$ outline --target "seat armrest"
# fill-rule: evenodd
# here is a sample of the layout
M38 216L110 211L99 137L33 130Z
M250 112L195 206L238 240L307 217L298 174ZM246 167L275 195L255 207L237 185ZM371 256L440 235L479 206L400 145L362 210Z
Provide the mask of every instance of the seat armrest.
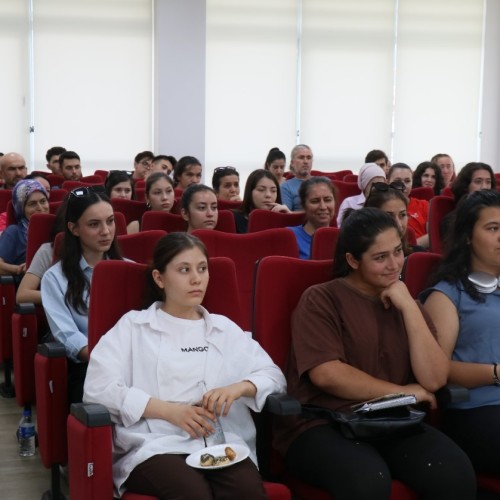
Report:
M64 345L58 342L51 342L47 343L38 345L37 350L38 354L48 358L66 357L66 351Z
M447 385L438 390L435 394L439 407L445 408L450 404L460 403L468 401L470 396L468 389L462 386L455 384L447 384Z
M34 303L20 303L16 305L15 312L22 315L32 314L36 314L36 307Z
M84 403L73 403L71 406L70 413L80 422L87 427L97 427L109 425L111 424L111 419L108 411L102 404Z
M14 277L11 275L1 275L0 278L0 285L7 285L14 284Z
M265 405L264 410L275 415L280 415L284 416L291 415L299 415L302 411L302 407L298 400L292 397L287 394L282 394L274 393L267 396Z

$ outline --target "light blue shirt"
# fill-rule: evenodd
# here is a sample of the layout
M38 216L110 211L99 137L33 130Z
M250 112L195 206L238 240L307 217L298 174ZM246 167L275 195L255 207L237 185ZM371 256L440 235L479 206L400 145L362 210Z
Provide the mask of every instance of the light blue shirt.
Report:
M77 356L80 351L88 345L88 313L83 314L77 311L65 302L65 296L68 285L68 281L62 271L61 263L59 262L48 270L44 275L41 282L41 290L42 302L51 332L55 339L64 345L68 357L75 362L80 362ZM80 262L80 266L87 279L91 282L93 270L82 256ZM89 288L84 293L83 299L88 307L89 295Z
M302 210L302 207L298 193L300 187L303 181L294 177L283 183L280 187L282 202L284 204L292 211L298 211Z

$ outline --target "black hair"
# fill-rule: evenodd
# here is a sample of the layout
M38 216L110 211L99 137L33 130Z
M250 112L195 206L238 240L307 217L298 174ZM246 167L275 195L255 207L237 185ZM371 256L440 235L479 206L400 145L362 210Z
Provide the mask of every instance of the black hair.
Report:
M365 158L364 163L376 163L377 160L383 159L387 162L389 162L389 160L386 154L381 150L370 150L372 151L368 152Z
M192 156L184 156L179 159L174 167L174 176L173 174L174 182L175 187L179 182L181 176L189 165L196 165L201 166L200 161L196 158Z
M276 147L272 147L274 148L271 148L266 158L264 168L267 170L269 170L271 163L272 163L277 160L284 160L286 164L286 157L284 153L278 148Z
M474 300L478 302L484 302L484 299L468 279L471 269L472 252L471 246L473 231L483 209L490 207L500 207L500 194L495 190L480 190L464 196L457 206L456 213L445 244L442 261L432 280L433 284L443 280L450 283L461 283L466 293Z
M400 236L400 232L398 226L391 216L380 210L375 208L364 208L357 210L353 210L343 221L338 240L334 258L334 267L333 269L335 277L344 277L352 272L352 268L348 263L346 257L347 253L351 254L357 261L361 260L362 256L373 244L377 236L388 229L395 229Z
M68 282L68 286L65 295L65 301L68 306L73 308L80 313L84 314L88 312L88 307L84 300L85 292L90 290L90 282L84 274L80 266L80 260L82 256L82 249L79 238L72 233L68 227L68 223L77 223L85 211L91 206L100 202L105 202L111 205L109 198L102 192L97 189L91 188L78 188L73 191L82 190L88 190L88 194L81 196L74 196L71 191L68 195L68 197L64 221L64 241L61 250L61 263L62 271ZM121 255L116 240L116 233L110 248L106 253L106 256L111 259L121 259Z
M327 185L333 196L335 200L337 200L335 189L330 179L326 177L320 176L314 176L302 182L299 188L298 194L301 202L302 207L305 207L309 191L313 186L321 184Z
M76 152L72 151L65 151L59 156L59 160L61 168L62 168L64 160L69 159L67 160L75 159L80 160L80 158L78 154Z
M54 156L58 156L67 151L66 150L64 147L55 146L47 150L46 154L46 158L47 162L50 162L50 159Z
M493 171L490 165L480 162L470 162L463 167L460 171L451 185L451 190L457 203L464 196L469 193L469 187L472 180L473 173L479 170L484 170L488 171L491 179L491 188L492 190L496 189L496 179Z
M142 151L136 155L134 159L134 163L140 163L142 160L147 159L153 160L154 156L154 154L150 151Z
M388 181L391 177L395 169L406 169L410 171L411 174L412 170L410 166L405 163L399 162L400 163L396 163L391 166L387 174L387 179Z
M153 269L163 274L167 266L177 255L186 250L196 248L200 249L208 260L208 253L206 247L200 239L184 232L173 232L162 237L157 243L153 252L152 264L147 275L147 282L145 307L149 307L154 301L165 301L165 292L155 282L152 276Z
M203 184L192 184L186 188L183 192L180 203L181 207L185 212L189 213L189 206L191 202L194 195L199 192L211 192L216 196L215 190Z
M159 172L154 172L147 177L145 185L145 193L146 197L148 196L151 189L154 183L161 179L165 179L173 188L173 182L172 180L166 173L158 171Z

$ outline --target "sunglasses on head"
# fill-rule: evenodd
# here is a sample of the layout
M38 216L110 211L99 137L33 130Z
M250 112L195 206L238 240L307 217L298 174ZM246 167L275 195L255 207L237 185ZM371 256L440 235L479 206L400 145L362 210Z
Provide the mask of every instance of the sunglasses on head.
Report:
M214 172L226 172L238 175L236 168L229 166L225 166L221 167L218 167L214 169Z
M78 198L80 198L88 196L92 194L105 194L105 190L104 186L100 185L96 185L92 186L86 186L80 187L73 189L70 193L71 196Z
M405 189L405 184L400 181L396 181L389 184L381 182L377 182L372 185L371 190L372 191L376 191L385 192L389 190L390 189L394 189L400 191L404 191Z

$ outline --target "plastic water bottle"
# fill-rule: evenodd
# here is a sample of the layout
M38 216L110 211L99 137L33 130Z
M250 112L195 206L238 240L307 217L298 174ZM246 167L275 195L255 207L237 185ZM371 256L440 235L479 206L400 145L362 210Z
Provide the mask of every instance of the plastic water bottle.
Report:
M35 453L35 425L32 420L32 415L30 407L26 407L23 411L23 415L20 421L19 426L19 450L20 455L25 457L29 456L33 456Z

